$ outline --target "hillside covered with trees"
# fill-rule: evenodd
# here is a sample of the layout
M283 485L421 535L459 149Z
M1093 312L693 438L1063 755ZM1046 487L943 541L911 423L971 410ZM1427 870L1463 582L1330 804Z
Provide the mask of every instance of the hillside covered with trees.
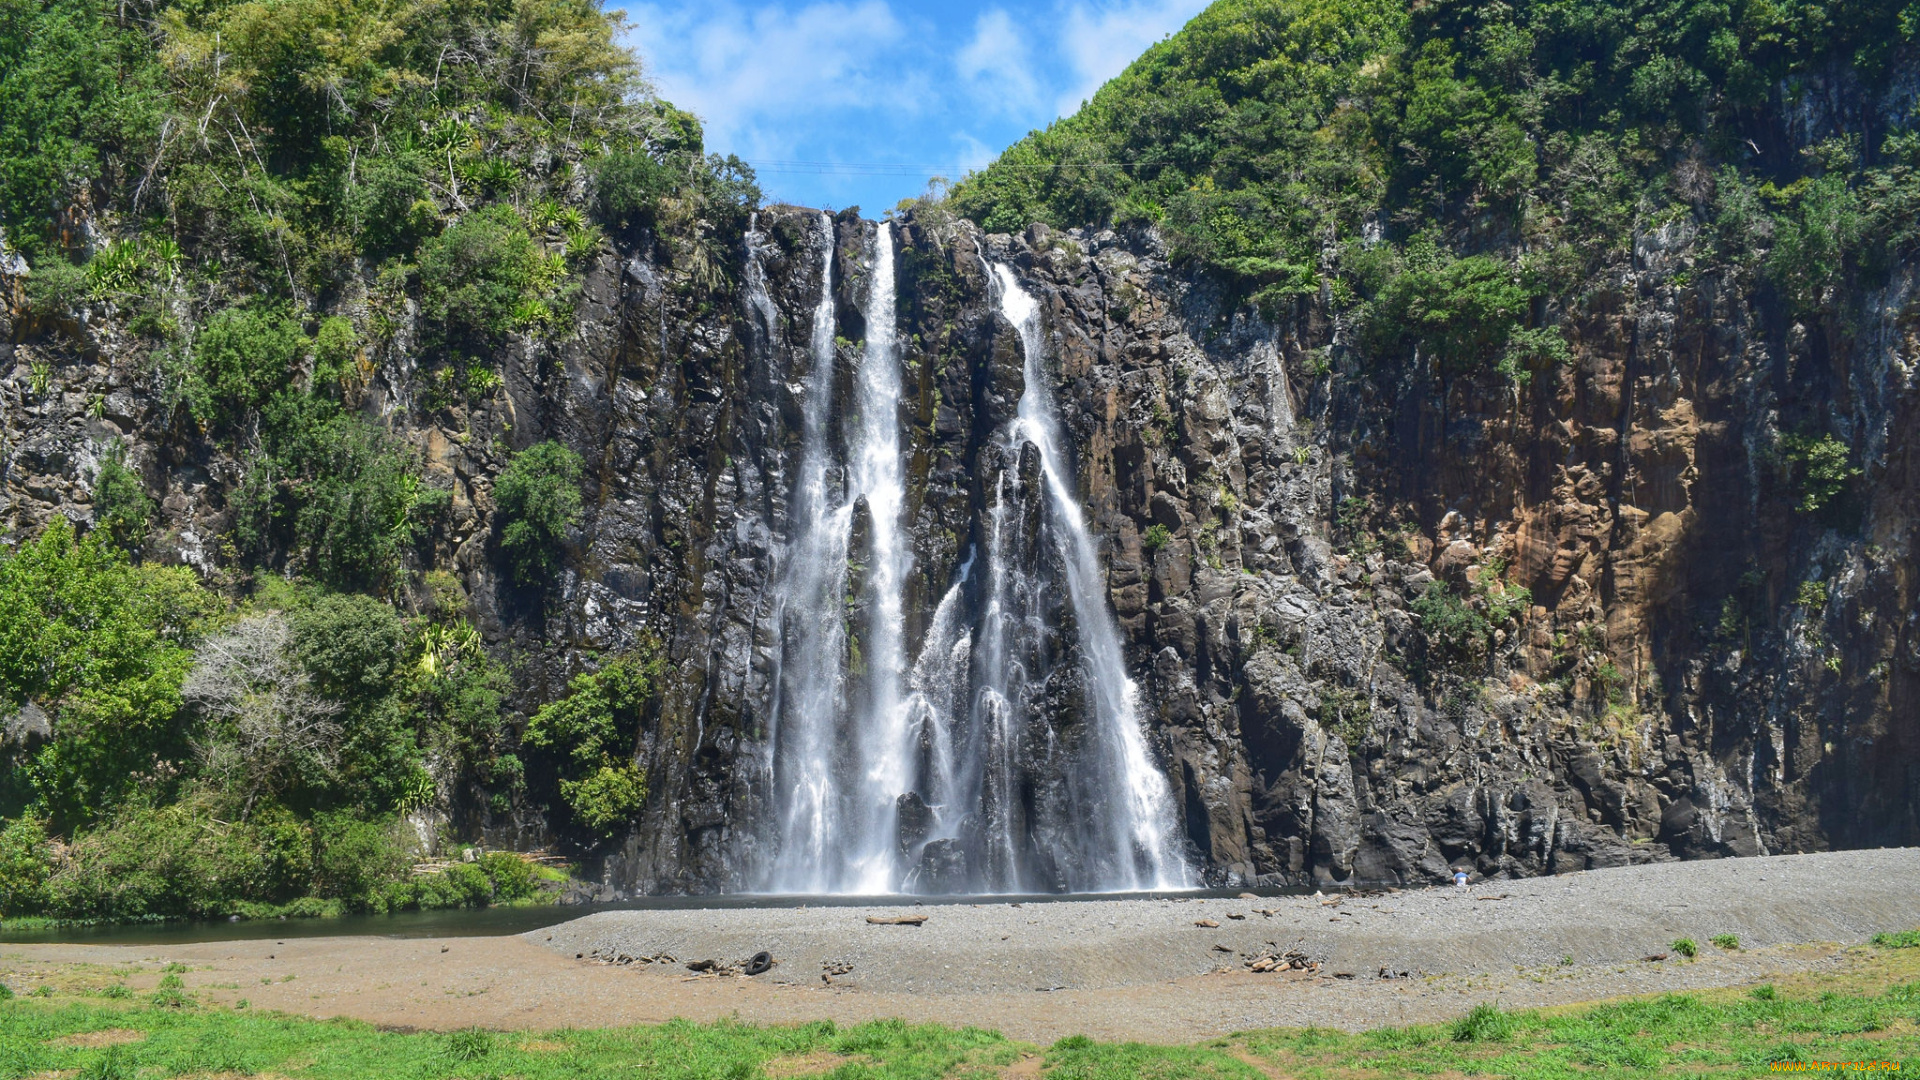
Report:
M510 663L481 645L457 578L432 564L432 542L451 528L451 492L425 476L419 448L376 419L368 382L378 362L402 352L415 371L413 413L462 409L496 391L505 337L561 334L572 318L582 260L641 227L656 229L720 279L756 191L742 166L703 155L698 122L652 96L612 17L590 2L368 4L352 2L101 5L90 0L9 0L0 11L0 222L6 247L32 270L16 278L0 361L12 361L15 336L82 357L106 348L143 373L167 442L226 481L229 530L186 560L125 441L106 444L78 531L64 518L11 537L0 559L0 713L10 714L0 775L0 912L110 918L441 906L531 897L532 870L508 855L410 880L420 838L394 824L450 787L503 811L539 784L593 836L627 821L644 792L644 778L603 751L647 696L647 659L613 662L552 713L515 720ZM510 453L501 442L494 558L537 607L580 512L580 455L551 441ZM45 361L24 366L23 403L57 401L69 388ZM106 343L86 331L93 319L112 325ZM93 390L91 416L115 413Z

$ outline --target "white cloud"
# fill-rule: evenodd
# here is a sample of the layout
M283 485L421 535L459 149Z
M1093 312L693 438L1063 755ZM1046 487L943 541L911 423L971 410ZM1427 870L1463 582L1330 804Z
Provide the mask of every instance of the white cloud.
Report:
M819 2L793 8L769 4L750 11L730 2L698 6L650 4L629 6L630 41L641 53L661 96L702 117L710 144L752 156L782 156L821 111L835 108L912 107L916 80L897 78L887 52L905 36L905 28L885 0L864 0L858 3Z
M1105 82L1120 73L1150 45L1178 29L1207 6L1207 0L1136 0L1130 3L1093 3L1077 0L1067 7L1060 35L1061 50L1071 70L1072 83L1055 103L1059 115L1070 115Z
M971 90L973 103L1014 115L1030 115L1045 104L1043 94L1035 75L1034 61L1026 40L1004 8L991 8L976 19L973 38L956 54L955 65L961 79Z

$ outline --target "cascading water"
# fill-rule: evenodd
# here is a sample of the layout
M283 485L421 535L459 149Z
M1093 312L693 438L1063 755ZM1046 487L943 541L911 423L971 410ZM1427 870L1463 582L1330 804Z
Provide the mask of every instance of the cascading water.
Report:
M912 787L910 732L900 696L904 669L904 587L911 559L903 534L905 474L900 437L901 372L896 343L894 256L890 224L877 225L865 318L867 337L859 375L857 428L850 466L851 488L864 500L869 522L867 551L853 553L856 559L865 556L865 639L856 642L855 665L865 669L865 695L856 725L859 777L855 790L859 829L846 839L856 892L889 892L898 886L896 812L898 796Z
M824 234L819 303L815 307L810 343L811 369L804 398L801 450L789 514L793 531L785 553L775 618L780 641L770 736L774 749L775 804L779 809L779 842L770 884L778 891L829 892L843 885L828 856L841 828L844 801L836 771L837 719L843 713L846 630L844 611L848 534L854 505L842 498L842 484L827 441L836 361L832 276L834 247L831 220L821 215Z
M867 331L838 448L832 435L836 369L831 225L823 218L827 246L813 328L798 464L775 609L779 648L770 734L779 843L765 880L775 892L836 893L1162 890L1192 884L1175 835L1172 794L1150 757L1092 537L1080 508L1046 385L1037 305L1005 266L988 275L1000 313L1017 332L1024 352L1025 384L1015 416L993 440L1001 463L974 549L936 607L909 666L905 596L912 560L906 533L906 486L891 228L875 228L864 317Z
M846 427L852 445L845 468L837 466L830 438L836 357L832 269L834 247L831 221L822 215L824 258L810 344L812 367L805 390L800 454L775 618L781 644L771 728L779 842L767 882L775 892L892 892L899 876L894 821L896 798L913 782L901 696L904 663L902 590L910 564L900 520L906 494L899 432L900 373L896 347L892 237L885 223L876 229L867 309L868 341L858 369L855 410ZM856 524L863 524L865 543L854 550Z
M1076 498L1042 365L1043 350L1037 305L1006 266L993 267L1001 312L1017 331L1022 344L1024 389L1004 443L1008 469L1002 473L995 516L995 549L1002 556L1015 537L1026 533L1024 487L1032 473L1045 490L1045 534L1065 580L1069 613L1075 630L1091 736L1072 775L1080 781L1067 827L1078 842L1078 865L1066 869L1067 884L1074 889L1134 890L1179 888L1190 884L1189 871L1172 835L1174 812L1167 782L1150 758L1138 712L1136 686L1127 674L1117 627L1106 605L1104 581L1093 539ZM1036 617L1044 611L1033 596L1041 590L1031 571L1038 557L996 568L995 603L1011 607L996 623L1015 635L1047 631ZM1006 654L1006 675L989 692L1004 702L1019 680L1031 678L1017 654ZM1001 536L1009 525L1019 527L1014 536ZM1030 467L1024 459L1030 452L1037 460Z

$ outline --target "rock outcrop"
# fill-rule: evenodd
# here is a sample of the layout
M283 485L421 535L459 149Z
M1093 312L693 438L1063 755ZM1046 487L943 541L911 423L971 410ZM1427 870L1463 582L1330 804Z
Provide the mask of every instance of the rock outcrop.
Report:
M1041 303L1053 389L1157 758L1173 787L1191 857L1214 884L1430 882L1465 864L1482 873L1524 875L1655 860L1920 842L1920 638L1913 529L1920 516L1920 270L1899 266L1856 322L1777 323L1738 273L1691 275L1698 238L1684 221L1635 239L1632 263L1561 318L1574 359L1521 385L1371 362L1322 299L1259 313L1171 264L1153 235L1054 231L994 236L926 209L895 224L914 577L906 593L911 654L964 556L1003 463L982 452L1020 397L1021 343L991 302L984 259L1011 264ZM522 707L553 699L585 659L655 636L670 658L659 705L634 752L652 780L640 825L597 851L606 884L625 892L722 891L748 883L771 845L767 753L772 568L785 538L823 239L816 211L763 210L757 259L771 305L750 304L739 286L701 287L648 247L602 255L586 278L572 334L514 343L491 401L429 410L414 400L404 327L377 365L362 408L417 445L453 504L421 560L459 574L490 646L517 656ZM221 544L240 467L165 405L157 362L105 304L61 327L0 325L0 519L29 533L58 513L86 523L92 482L110 442L124 438L161 511L151 554L220 577L238 572ZM494 569L489 481L509 448L559 438L586 457L588 514L570 540L563 580L545 597L514 591ZM1824 517L1797 512L1777 452L1782 433L1814 410L1832 410L1863 458L1852 504ZM832 221L842 373L858 354L871 224L845 214ZM477 797L454 808L458 824L496 844L535 843L547 834L537 805L499 812ZM1025 777L1036 800L1071 776ZM1037 721L1070 723L1071 700Z

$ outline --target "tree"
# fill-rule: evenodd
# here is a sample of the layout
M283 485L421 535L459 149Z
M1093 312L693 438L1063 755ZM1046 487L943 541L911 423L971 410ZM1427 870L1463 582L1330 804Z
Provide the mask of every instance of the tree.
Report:
M126 445L116 442L103 459L95 480L92 498L94 511L93 527L123 550L136 551L145 540L149 527L154 504L139 473L126 467Z
M124 553L96 536L77 541L65 519L57 515L39 537L10 553L0 552L0 709L35 702L52 717L52 738L23 768L37 796L59 829L92 821L122 799L155 769L156 761L184 751L174 719L181 705L180 689L193 660L187 647L220 606L218 598L201 587L190 568L131 567Z
M526 584L545 582L557 571L567 529L578 522L583 501L579 488L583 466L580 456L558 442L549 441L534 445L516 455L494 484L500 547L515 578Z
M204 720L203 733L196 746L205 776L240 799L243 820L262 796L274 796L297 786L320 787L335 774L341 741L340 706L314 692L311 676L292 651L293 628L285 617L276 612L246 618L230 632L209 639L198 651L194 667L182 690L182 697Z
M646 777L631 758L643 713L664 670L664 660L654 643L646 642L636 652L609 663L598 672L574 677L567 697L541 708L529 723L525 737L528 746L553 752L559 757L560 792L578 823L596 834L610 835L636 814L646 801Z

